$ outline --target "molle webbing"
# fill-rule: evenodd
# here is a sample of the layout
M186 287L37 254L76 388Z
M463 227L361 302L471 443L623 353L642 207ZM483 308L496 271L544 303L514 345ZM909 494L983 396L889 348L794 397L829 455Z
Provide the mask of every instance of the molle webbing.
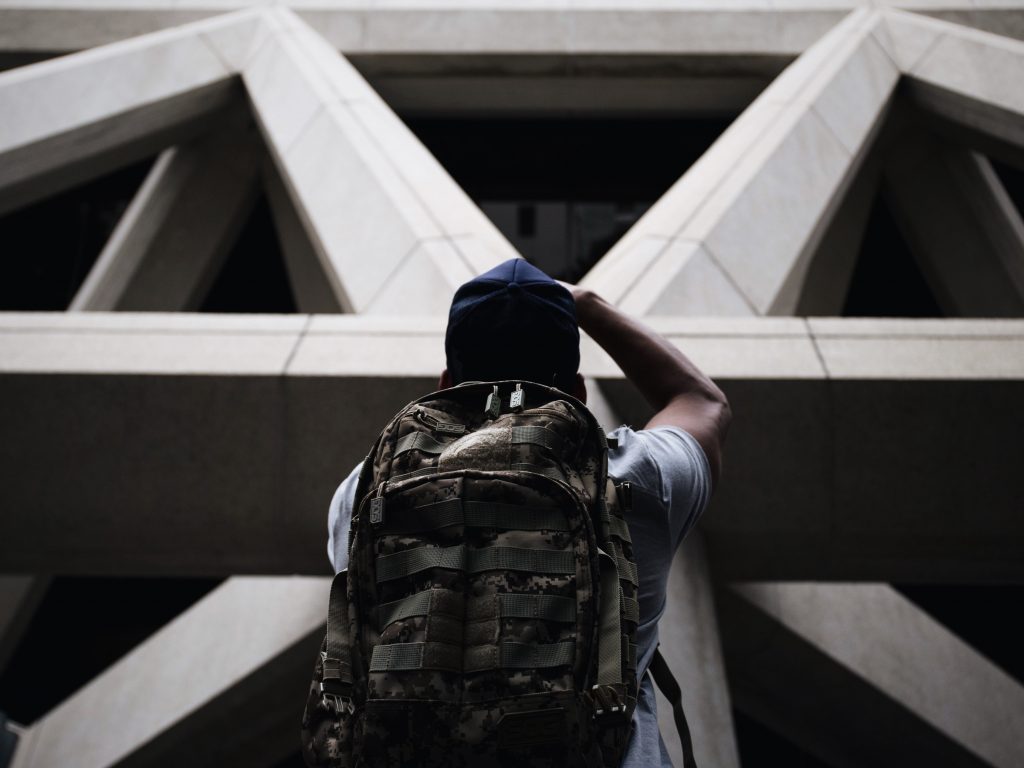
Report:
M424 616L430 613L439 613L457 617L462 615L464 599L462 595L448 590L436 590L432 589L422 591L399 600L377 606L378 622L381 629L394 622L415 616Z
M574 622L576 617L576 603L575 599L551 595L523 594L499 594L498 598L500 618L534 618L562 622Z
M635 586L639 586L637 567L635 563L630 561L616 552L615 555L616 567L618 571L619 578L625 579Z
M634 623L639 624L639 605L638 601L627 597L622 597L625 611L625 619Z
M382 644L374 647L370 664L370 672L389 672L434 669L455 672L474 672L499 668L522 669L554 667L573 664L575 641L569 641L547 644L534 644L505 641L497 645L482 645L466 649L454 644L430 642Z
M616 536L624 541L632 543L627 523L621 518L613 516L609 516L608 522L611 535Z
M452 441L444 442L439 441L427 432L412 432L405 435L397 441L394 452L394 456L396 457L411 450L418 450L425 453L432 454L440 454L447 446Z
M569 551L518 548L512 547L487 547L479 549L468 548L461 544L445 548L421 547L378 557L376 561L376 583L413 575L431 568L442 568L474 573L493 570L506 570L561 574L576 574L575 555Z
M560 452L562 447L562 439L560 435L545 427L539 426L513 426L511 430L511 444L532 444L547 448L556 453Z
M621 590L615 560L606 552L599 550L601 600L600 605L598 637L598 672L596 681L598 685L613 685L623 682L622 668L623 660L622 642L623 638L620 623L620 608Z
M379 534L414 533L432 531L455 525L482 528L498 528L514 530L543 530L566 531L570 529L565 513L558 507L529 506L455 498L401 510L389 509L387 520L377 528Z
M510 444L532 444L547 448L556 452L560 451L562 446L562 439L558 434L542 426L515 426L510 428ZM417 450L429 454L441 454L453 441L442 442L425 432L411 432L398 439L395 446L394 455L396 457L411 450Z
M381 605L377 609L378 626L382 629L393 622L416 616L425 616L429 613L458 617L462 616L465 608L465 621L481 621L499 618L527 618L570 623L576 620L576 601L571 598L553 595L514 593L502 593L488 596L464 598L460 593L441 589L431 589L422 591L396 601Z

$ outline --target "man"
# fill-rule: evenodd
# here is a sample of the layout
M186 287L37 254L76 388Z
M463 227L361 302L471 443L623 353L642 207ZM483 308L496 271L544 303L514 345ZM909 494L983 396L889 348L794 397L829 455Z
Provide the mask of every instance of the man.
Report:
M641 431L622 426L612 433L619 445L609 450L609 474L633 485L633 509L628 522L639 575L640 622L637 637L637 671L642 683L634 716L634 733L623 764L630 767L672 765L658 731L653 687L646 671L658 643L657 622L664 611L667 578L675 550L706 507L720 469L722 443L731 415L724 393L671 344L587 290L558 283L522 259L512 259L462 286L453 299L446 336L447 367L440 376L440 389L468 381L524 379L554 386L585 402L587 394L579 366L579 328L584 330L611 356L656 412ZM357 466L336 491L330 506L328 554L336 570L346 569L349 526L359 471Z

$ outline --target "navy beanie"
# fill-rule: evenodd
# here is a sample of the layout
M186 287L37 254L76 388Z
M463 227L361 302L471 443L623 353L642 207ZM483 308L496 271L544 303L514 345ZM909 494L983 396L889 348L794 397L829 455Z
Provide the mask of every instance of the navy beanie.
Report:
M451 306L445 342L447 366L454 383L508 379L525 379L571 392L579 366L579 333L573 296L566 288L523 259L516 258L507 261L461 286L456 293Z

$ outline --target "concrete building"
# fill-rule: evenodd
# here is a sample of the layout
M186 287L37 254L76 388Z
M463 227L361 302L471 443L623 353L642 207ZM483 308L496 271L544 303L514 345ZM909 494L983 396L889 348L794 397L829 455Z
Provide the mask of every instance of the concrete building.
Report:
M1024 760L1024 704L1016 617L1024 574L1024 292L1024 0L292 0L276 3L225 0L0 0L0 323L0 686L18 768L212 765L293 766L303 696L326 615L325 515L331 492L396 408L432 387L442 366L445 312L456 285L517 253L590 287L666 334L723 385L736 410L723 485L700 529L677 556L661 646L682 682L699 765L1020 766ZM586 340L582 362L604 424L644 423L645 405L607 356ZM953 585L989 605L991 646L924 606L929 585ZM87 261L71 263L87 237L66 222L99 218L85 201L111 197ZM279 274L256 264L267 247L278 254ZM266 282L284 303L254 301ZM678 756L669 709L661 731ZM140 615L141 637L116 628ZM55 199L79 212L58 221Z

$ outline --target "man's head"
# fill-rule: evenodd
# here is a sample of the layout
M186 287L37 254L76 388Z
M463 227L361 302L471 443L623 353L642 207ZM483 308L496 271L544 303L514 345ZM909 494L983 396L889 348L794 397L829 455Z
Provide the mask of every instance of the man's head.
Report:
M447 369L442 378L442 386L471 381L524 379L556 387L568 393L586 397L579 374L579 336L574 299L568 290L543 272L522 259L511 259L459 287L451 306L445 344Z

